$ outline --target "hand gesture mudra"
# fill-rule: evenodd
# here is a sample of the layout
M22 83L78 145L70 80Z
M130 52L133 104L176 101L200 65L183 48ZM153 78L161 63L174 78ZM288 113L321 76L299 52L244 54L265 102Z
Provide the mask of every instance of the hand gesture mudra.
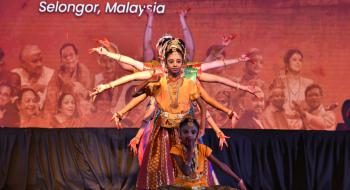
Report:
M226 139L231 138L227 136L222 132L219 132L217 135L217 136L219 139L219 147L221 151L224 146L224 144L227 148L228 146Z
M222 41L222 45L227 46L234 40L232 39L235 39L237 35L235 34L229 34L231 35L223 36Z
M238 58L240 62L246 62L252 59L248 58L250 57L245 54L243 54Z
M109 51L107 49L103 47L95 47L97 48L93 48L89 49L89 53L92 54L90 53L95 53L95 52L101 55L107 55Z
M121 124L121 118L122 120L121 116L117 113L113 114L113 115L111 120L115 120L114 121L116 125L117 130L118 129L122 129L123 127Z
M231 119L231 127L234 128L235 128L237 123L239 119L239 117L237 113L233 111L233 115Z
M96 97L99 93L101 93L106 90L112 87L108 84L101 84L97 86L92 90L94 90L91 94L90 92L90 96L92 99L94 101Z
M96 39L96 42L101 45L107 48L107 49L111 47L112 46L110 41L106 38L102 38L104 39Z
M138 152L137 147L138 143L139 145L140 138L138 137L134 137L130 142L128 146L129 146L130 150L132 151L134 156L138 155L137 154L137 150Z

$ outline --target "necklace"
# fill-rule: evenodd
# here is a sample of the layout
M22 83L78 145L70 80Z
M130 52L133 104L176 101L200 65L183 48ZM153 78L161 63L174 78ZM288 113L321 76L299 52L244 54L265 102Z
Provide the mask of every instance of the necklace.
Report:
M172 83L168 83L167 86L167 90L170 98L171 104L170 102L170 107L175 109L178 108L179 104L178 103L179 91L181 84L180 86L181 82L181 79L180 79L176 80L176 81ZM175 98L173 97L175 96ZM174 93L174 96L173 95Z

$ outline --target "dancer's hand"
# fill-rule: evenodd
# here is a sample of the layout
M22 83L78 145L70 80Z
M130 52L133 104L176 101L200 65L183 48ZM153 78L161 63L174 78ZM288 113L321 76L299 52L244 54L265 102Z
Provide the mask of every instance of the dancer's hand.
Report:
M117 130L118 129L122 129L123 127L121 124L121 119L122 119L118 113L118 112L114 114L113 115L111 120L115 120L114 121L116 125Z
M237 123L239 119L239 117L235 111L234 114L231 120L231 128L235 128Z
M112 47L111 43L106 37L102 39L95 39L98 44L103 46L107 48L108 49Z
M146 12L145 10L147 17L152 18L153 18L154 15L152 10L150 9L146 9Z
M235 34L231 34L227 36L223 36L222 41L222 45L227 46L234 40L232 39L235 39L237 35Z
M247 190L247 187L246 187L244 182L243 179L240 179L239 184L240 189L243 190Z
M228 145L226 139L231 138L227 136L221 131L218 133L217 132L217 136L219 139L219 146L221 151L224 145L227 147L228 147Z
M192 8L186 8L188 9L181 10L179 13L179 17L183 19L185 18L187 14L191 9Z
M93 48L89 49L89 53L91 54L96 52L97 53L101 55L107 55L108 54L108 50L106 48L102 47L95 47L97 48Z
M248 58L250 57L246 55L248 54L243 54L237 59L241 62L246 62L252 59Z
M108 84L101 84L97 86L92 90L94 90L91 94L90 92L90 96L92 99L94 101L96 97L99 93L101 93L106 90L112 87Z
M263 93L262 89L257 86L246 86L246 89L245 90L250 93L254 95L258 98L262 98L264 97L264 93Z
M136 156L138 151L137 148L138 143L139 145L140 138L135 136L130 142L128 146L129 146L131 151L132 151L134 156Z
M200 138L204 136L205 132L205 128L201 128L200 130L199 128L198 137L199 138Z

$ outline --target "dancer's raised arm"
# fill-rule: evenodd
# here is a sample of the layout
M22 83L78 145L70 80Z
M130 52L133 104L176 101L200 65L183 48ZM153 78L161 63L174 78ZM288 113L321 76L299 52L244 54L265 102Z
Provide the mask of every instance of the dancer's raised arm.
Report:
M208 122L211 127L215 132L217 136L218 139L219 137L219 146L221 151L223 147L225 144L227 148L228 146L226 139L231 137L226 136L222 131L217 125L213 119L208 111L206 113L206 118Z
M241 57L234 59L227 59L217 60L210 62L206 62L201 64L201 70L204 71L211 69L222 67L223 67L234 64L245 62L249 60L249 58L244 54L245 55L241 55Z
M162 72L158 70L147 70L149 71L144 71L135 73L128 75L126 75L111 82L106 84L101 84L95 87L93 92L89 95L94 99L96 95L110 88L113 88L125 83L136 80L145 80L150 79L153 75L154 74L158 74Z
M238 117L236 113L228 108L227 108L220 103L216 101L216 100L209 96L209 95L200 84L197 83L198 89L199 87L200 95L203 99L206 102L210 105L217 109L218 109L226 113L230 119L238 119Z
M199 76L198 74L198 79L201 81L213 83L214 82L223 84L233 88L236 88L241 90L246 91L254 95L258 95L256 94L261 91L261 89L255 86L248 86L242 85L227 78L212 74L202 72Z
M112 118L112 120L114 120L116 125L118 129L121 129L122 127L120 123L125 113L126 113L135 107L143 101L147 96L146 94L143 94L139 96L134 98L125 106L119 111L114 114Z
M153 20L154 16L152 11L151 9L147 9L146 11L147 17L147 24L145 29L144 40L144 48L143 53L144 57L144 61L147 62L152 60L156 58L154 58L154 53L151 45L152 33Z
M182 10L179 14L180 21L182 29L183 29L184 41L186 45L187 53L187 59L190 61L192 61L194 57L194 53L195 49L193 40L191 32L187 24L186 20L186 16L190 9L188 8L189 9Z
M142 71L144 67L144 63L140 61L138 61L130 57L116 53L109 52L108 50L102 47L99 47L95 48L91 48L89 51L89 53L91 53L95 52L99 54L104 55L116 60L121 63L124 63L130 65L136 69L137 70Z

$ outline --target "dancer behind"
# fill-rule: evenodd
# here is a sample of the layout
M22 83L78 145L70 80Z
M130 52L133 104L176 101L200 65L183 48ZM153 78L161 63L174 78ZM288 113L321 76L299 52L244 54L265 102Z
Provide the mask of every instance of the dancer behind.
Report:
M94 48L90 49L90 53L96 52L103 55L116 59L120 63L122 67L131 71L142 71L133 74L124 76L118 79L107 84L102 84L97 86L94 91L91 95L93 97L99 93L109 88L113 88L122 84L135 80L146 80L151 78L153 74L160 74L165 72L165 68L160 65L164 65L164 47L170 40L175 39L171 36L165 36L158 41L157 46L159 53L160 61L145 62L141 62L129 57L119 54L109 52L108 50L102 47ZM242 62L246 62L250 59L243 54L240 58L236 59L220 60L216 60L212 62L202 63L193 62L189 62L184 65L185 71L185 77L198 78L200 81L221 83L228 86L246 91L253 94L261 90L257 88L252 86L245 86L223 77L203 72L209 69L212 69Z
M147 79L151 76L149 72L139 72L131 75L125 76L110 83L106 84L101 84L95 88L95 92L91 94L93 96L111 87L115 87L121 84L128 82L132 80L141 80ZM206 73L202 73L200 79L206 79L203 81L212 82L222 82L241 89L246 90L252 93L259 90L253 87L243 86L221 77ZM130 62L131 58L124 57L129 61L127 64L123 62L119 62L124 69L131 71L141 69L137 66L133 67L130 65L142 65L143 70L158 69L163 70L160 63L156 61L145 63L137 64L135 60ZM214 122L209 113L207 113L207 117L210 125L215 131L217 135L220 140L220 145L221 149L224 144L227 144L225 139L227 138ZM168 41L172 39L172 36L165 35L158 41L157 46L160 62L164 62L164 47ZM198 66L199 64L189 64L190 66L185 69L185 77L189 78L193 80L197 80L197 76L200 72ZM130 145L133 151L136 152L136 144L138 144L139 140L142 136L144 130L140 130L135 138L131 141ZM105 49L93 48L92 51L96 51L99 53ZM214 68L218 66L218 65L215 66L216 63L222 64L216 60L214 66L208 66L205 68ZM105 40L102 46L108 47L109 41ZM231 40L231 37L229 37L225 40L227 41ZM224 59L223 61L224 65L226 64ZM158 70L159 73L164 72ZM228 60L227 64L231 63ZM108 52L109 55L113 54Z
M160 73L164 72L164 52L165 46L169 40L174 39L169 35L165 35L158 41L157 46L159 61L154 61L142 63L132 59L125 56L126 60L119 62L123 68L130 71L134 71L136 70L141 71L143 70L148 71L153 69L157 69ZM233 82L225 78L210 74L200 72L200 64L189 63L187 68L185 69L185 73L184 77L189 78L195 81L197 80L197 75L200 80L211 82L219 82L223 83L232 87L236 87L249 92L253 93L260 90L253 87L243 86ZM121 84L134 80L144 80L149 78L152 74L149 72L140 72L125 76L110 83L98 85L95 90L91 95L94 97L99 93L111 87L115 87ZM224 144L227 146L226 138L228 138L217 126L212 118L208 112L207 115L207 119L210 125L214 129L219 139L219 143L221 150ZM149 131L148 128L141 127L136 136L131 140L129 145L132 151L136 154L137 150L136 146L145 132L146 138ZM229 65L231 62L228 60L222 60L222 62L218 61L214 61L213 64L205 64L203 69L208 69ZM93 48L91 52L96 51L101 54L104 55L102 52L106 52L106 55L112 57L113 53L108 52L103 48ZM233 36L230 36L224 39L227 43L234 38ZM106 47L110 46L108 40L105 40L102 45ZM245 57L241 60L233 60L232 63L237 63L240 61L244 61ZM139 161L141 162L142 158L142 151L139 155ZM147 30L145 36L145 40L151 35L147 35ZM116 56L121 54L115 54L114 58L118 58ZM154 108L157 106L153 105L149 108ZM151 113L154 111L147 110ZM184 10L181 14L185 14ZM141 145L145 143L144 140ZM152 52L151 50L146 52Z
M144 61L149 62L153 60L156 60L156 57L154 55L153 49L151 45L152 37L152 30L154 14L153 13L150 9L146 9L147 17L147 24L145 29L144 42ZM186 59L189 61L192 61L194 56L194 44L193 40L192 35L186 21L186 16L190 10L189 7L188 9L182 10L179 13L179 18L182 29L183 29L184 41L185 42L188 55Z
M174 180L172 163L169 152L171 146L178 143L178 126L183 117L189 113L192 101L197 101L202 111L202 121L201 130L204 129L205 110L202 102L202 98L219 109L227 113L230 118L235 115L233 111L226 108L219 104L208 96L202 87L193 80L182 77L182 67L185 56L185 48L181 39L175 39L168 42L165 52L165 67L168 74L162 73L159 82L152 82L147 85L144 93L135 98L121 110L114 115L114 117L117 126L120 127L120 122L124 114L146 98L148 95L154 97L159 108L156 115L150 141L147 146L142 164L140 168L137 185L137 189L155 189L158 187L171 184Z
M220 161L212 155L212 149L207 146L203 144L198 144L198 139L199 125L197 121L192 118L189 114L180 124L180 136L181 144L177 144L171 147L170 154L174 158L175 162L175 178L174 185L177 186L194 188L192 187L202 188L210 186L207 182L208 168L208 160L212 163L218 167L230 176L235 180L236 180L242 190L246 190L247 189L242 179L237 176L226 164Z

